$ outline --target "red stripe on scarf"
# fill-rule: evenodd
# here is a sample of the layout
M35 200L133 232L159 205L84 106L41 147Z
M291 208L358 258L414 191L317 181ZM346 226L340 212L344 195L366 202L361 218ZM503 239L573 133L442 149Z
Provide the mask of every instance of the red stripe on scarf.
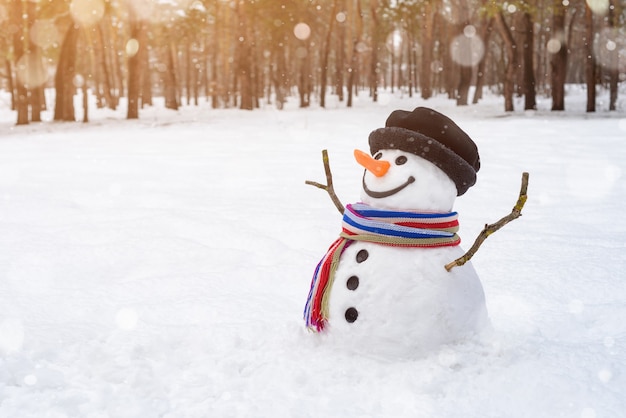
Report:
M451 228L460 226L458 220L453 221L437 223L409 222L411 221L405 222L398 222L394 224L398 225L424 229L444 229Z
M339 238L330 246L326 256L318 272L319 283L318 286L318 290L314 296L311 315L311 325L315 326L318 331L322 331L324 328L326 320L322 314L322 301L326 287L330 278L330 272L333 258L338 247L344 240L344 238Z

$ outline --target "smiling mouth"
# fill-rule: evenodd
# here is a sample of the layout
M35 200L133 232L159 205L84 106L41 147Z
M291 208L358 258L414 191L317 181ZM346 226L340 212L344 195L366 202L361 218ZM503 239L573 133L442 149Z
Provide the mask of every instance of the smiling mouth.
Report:
M373 198L382 198L390 196L395 194L402 190L415 181L415 179L413 176L409 176L405 182L399 186L389 190L385 191L373 191L368 188L365 181L365 174L363 175L362 185L363 189L367 195Z

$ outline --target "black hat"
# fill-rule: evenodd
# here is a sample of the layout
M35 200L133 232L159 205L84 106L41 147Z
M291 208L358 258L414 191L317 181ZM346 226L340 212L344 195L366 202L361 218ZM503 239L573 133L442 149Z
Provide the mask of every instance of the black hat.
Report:
M450 119L444 115L431 109L423 107L418 107L411 112L402 110L396 110L391 113L386 122L386 127L377 129L370 134L369 139L370 151L372 155L382 149L397 149L412 153L429 161L444 171L455 184L457 189L457 196L464 194L476 181L476 174L480 167L480 159L476 145L469 136Z

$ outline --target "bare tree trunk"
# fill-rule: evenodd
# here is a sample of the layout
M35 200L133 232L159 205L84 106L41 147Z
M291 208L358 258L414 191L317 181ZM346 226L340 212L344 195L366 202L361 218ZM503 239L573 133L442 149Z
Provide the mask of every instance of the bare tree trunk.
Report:
M480 37L483 42L485 46L485 53L481 59L478 64L476 78L476 86L472 103L477 104L482 97L484 83L485 77L485 65L487 61L487 56L489 49L489 39L492 32L493 24L493 18L483 18L480 28Z
M504 19L502 12L496 14L495 19L502 38L505 44L507 52L507 61L505 73L504 88L503 92L505 103L505 111L514 111L514 106L513 98L514 92L515 74L518 63L517 62L517 57L515 41L509 28Z
M431 98L433 93L431 76L432 68L431 69L434 40L434 28L436 9L432 2L424 2L424 25L422 33L422 57L420 82L421 96L424 100Z
M275 71L273 71L272 80L274 85L276 105L278 109L283 109L284 104L286 100L285 95L286 88L285 87L286 65L285 60L284 51L282 46L277 46L273 54L275 57Z
M67 30L62 46L56 72L55 79L56 98L54 120L57 121L75 121L74 106L73 100L75 93L74 79L76 68L76 58L77 42L79 31L79 27L72 22Z
M472 71L472 67L463 65L461 65L459 69L459 76L460 74L458 85L456 102L457 106L464 106L468 105L469 92L471 81Z
M28 46L29 66L35 66L38 68L31 68L28 70L32 73L39 72L42 76L37 81L37 83L29 86L30 90L29 100L30 106L30 118L32 122L41 122L41 112L43 108L42 97L45 101L45 97L43 94L43 85L48 75L44 76L45 70L41 62L41 49L34 43L33 43L29 35ZM30 29L35 23L37 16L37 4L33 2L27 2L27 12L28 18L27 25L28 33L30 33Z
M337 0L333 0L329 20L328 26L323 46L321 60L320 90L320 105L323 109L325 106L325 100L327 83L328 63L328 58L330 53L330 49L333 30L336 19L338 5Z
M523 63L524 61L523 71L523 80L525 103L524 110L532 110L536 109L536 91L534 69L534 31L532 18L529 12L523 13L524 26Z
M446 42L441 45L440 57L442 57L444 71L442 72L444 88L449 99L456 100L459 74L459 66L452 58L451 49L447 42ZM446 39L453 39L455 35L454 24L445 20L443 23L442 33Z
M193 67L193 78L192 82L194 106L199 106L199 101L200 92L202 85L202 77L205 72L201 66L200 68L200 61L199 59Z
M215 11L215 19L212 43L212 60L210 84L211 98L211 107L216 110L219 106L218 79L218 60L220 56L220 33L221 27L220 2L216 2Z
M585 37L584 41L585 51L585 74L587 90L587 97L586 112L596 112L596 89L595 85L596 81L596 62L593 47L594 30L593 19L593 13L588 4L585 2Z
M98 41L101 46L98 60L101 61L101 67L103 72L104 94L107 105L110 109L115 110L119 103L119 98L122 93L122 80L119 74L119 64L117 52L117 32L113 20L110 16L105 16L98 26L97 31L97 35Z
M355 23L356 26L353 41L353 45L350 64L347 87L348 93L346 107L352 107L352 104L355 87L355 78L358 73L359 61L359 55L358 46L363 34L363 15L360 0L356 0Z
M106 47L104 43L103 30L102 28L103 24L101 23L96 26L97 41L99 46L96 50L97 67L101 72L101 76L98 84L102 84L102 89L101 91L107 106L115 111L116 104L113 100L111 92L111 79L106 59Z
M81 88L82 94L83 116L83 123L85 123L89 122L89 115L88 94L88 90L86 80L82 84Z
M413 54L414 44L412 32L413 29L410 24L411 19L408 24L407 37L407 68L408 72L407 74L408 88L408 92L409 98L413 98L413 94L414 84L413 85L414 78L414 58Z
M470 64L472 60L471 42L467 42L466 45L462 46L463 50L459 52L463 58L459 64L459 78L457 86L456 101L457 106L464 106L468 104L469 91L472 79L472 67ZM470 24L469 17L469 8L466 0L458 3L460 18L455 31L457 36L462 35L465 40L464 32L465 28Z
M142 73L143 55L146 50L145 23L134 15L134 12L131 6L130 21L130 37L137 42L137 49L133 55L128 58L128 100L127 119L138 119L139 115L139 104L142 85Z
M5 60L5 65L7 77L7 88L10 93L11 101L11 110L16 110L16 93L14 85L13 68L10 60L7 57Z
M537 64L536 79L536 86L538 91L543 94L548 91L548 82L547 82L550 71L549 70L549 54L547 51L547 45L551 29L549 25L545 25L547 12L546 8L539 7L536 14L536 21L541 23L537 38L535 56L535 60ZM545 0L540 0L541 6Z
M142 51L140 59L141 60L142 78L142 83L140 98L141 102L141 109L145 106L153 106L152 93L152 84L150 66L150 50L148 42L148 36L144 36L144 47ZM144 26L144 32L146 29Z
M166 68L164 76L164 86L165 106L167 109L178 110L179 106L177 91L177 81L175 61L175 48L172 42L169 42L166 48L165 66Z
M335 93L337 94L339 102L343 102L344 98L344 80L346 37L346 25L345 20L339 23L338 30L338 37L336 46L335 63ZM345 14L346 8L346 0L341 0L341 9Z
M378 0L370 0L370 8L372 24L371 27L371 37L372 41L370 63L370 93L373 101L378 102L378 76L379 72L378 51L380 36L378 13Z
M185 83L186 103L188 107L191 103L191 98L192 94L191 90L192 76L192 70L191 47L191 41L189 36L184 37L185 68Z
M252 65L252 46L251 48L252 41L246 14L245 6L245 2L240 0L237 4L236 8L239 28L239 41L237 59L237 77L240 84L240 109L247 110L253 110L253 105Z
M17 24L17 29L13 34L13 46L16 65L15 66L16 73L15 104L15 108L17 111L17 125L25 125L29 123L28 94L26 75L29 69L27 68L28 62L26 55L26 47L28 40L27 21L22 17L26 15L24 8L27 4L19 0L12 0L12 20ZM24 77L20 77L20 73L24 74Z
M565 105L564 101L565 93L565 83L567 67L568 49L565 34L565 6L560 4L555 7L553 14L553 23L552 34L558 38L553 38L554 42L559 42L559 50L554 49L550 64L551 70L552 106L551 111L558 111L565 110Z
M212 59L214 52L209 52L209 46L205 38L202 42L202 49L203 53L200 59L202 72L201 82L200 90L204 92L204 98L207 103L211 94L210 85L210 63Z
M618 59L618 48L614 48L610 53L609 68L609 89L610 93L609 102L609 111L616 111L616 104L618 96L618 84L619 80ZM609 9L607 18L607 22L611 36L617 36L617 30L615 27L616 16L615 15L615 0L609 0Z
M300 99L300 107L303 108L309 107L310 103L310 85L309 78L310 74L309 70L310 64L310 52L308 49L308 45L303 42L300 42L302 48L306 48L306 55L300 58L300 64L298 84L298 91Z
M118 37L118 31L115 22L113 18L108 18L109 24L108 26L109 30L105 33L106 41L108 41L108 53L106 54L110 69L112 92L112 98L114 102L114 108L118 108L120 97L124 97L124 77L120 54L117 52L124 46L120 44ZM122 44L126 45L123 41Z

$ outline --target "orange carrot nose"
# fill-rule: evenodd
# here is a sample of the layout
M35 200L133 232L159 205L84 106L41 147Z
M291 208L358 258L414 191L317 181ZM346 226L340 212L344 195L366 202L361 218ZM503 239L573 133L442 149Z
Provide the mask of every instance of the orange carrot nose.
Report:
M372 157L367 153L366 153L357 149L353 151L356 161L366 169L376 176L381 177L386 174L390 166L390 162L383 160L377 160Z

